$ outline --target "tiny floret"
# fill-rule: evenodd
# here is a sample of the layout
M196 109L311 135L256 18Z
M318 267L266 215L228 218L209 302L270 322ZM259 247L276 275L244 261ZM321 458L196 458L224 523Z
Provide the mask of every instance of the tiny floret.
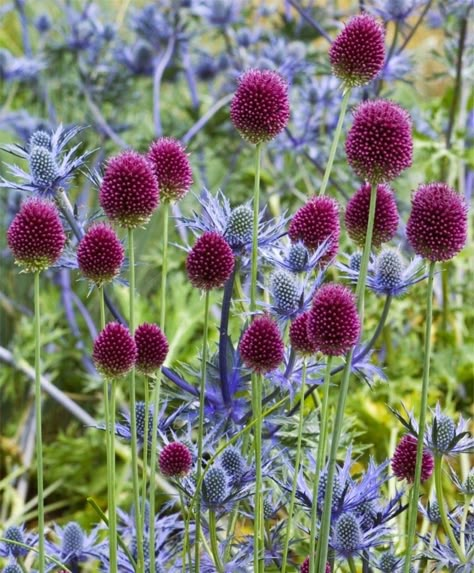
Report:
M156 175L160 192L160 196L163 201L176 201L182 199L188 192L193 182L191 166L185 148L178 140L168 137L163 137L152 143L148 153L148 158L152 165Z
M136 366L139 371L144 374L149 375L153 374L161 368L166 358L169 348L167 338L158 326L154 324L145 323L137 327L134 336L135 342L137 349L137 355Z
M262 316L254 320L244 333L241 339L239 348L242 359L245 366L260 373L265 373L274 370L280 365L283 360L284 354L284 344L277 323L267 316Z
M204 233L196 242L188 254L186 262L186 268L188 276L193 286L205 290L209 290L222 287L229 278L233 270L235 262L233 251L227 241L219 233L210 231Z
M172 442L165 446L161 452L159 458L159 466L162 474L168 477L183 477L190 472L192 465L192 456L190 451L185 444L178 442Z
M82 274L93 283L100 286L111 281L118 276L125 257L123 246L116 233L111 227L104 223L100 223L90 227L78 246L77 257L79 268Z
M99 334L94 343L93 355L93 359L97 369L105 378L111 379L115 379L123 377L134 367L137 354L135 342L128 329L119 323L109 323L105 327Z
M413 436L406 434L397 446L391 461L391 467L394 474L399 480L405 479L410 483L414 483L415 474L417 446L418 440ZM421 482L425 481L431 476L434 467L434 463L432 455L424 449L422 457Z

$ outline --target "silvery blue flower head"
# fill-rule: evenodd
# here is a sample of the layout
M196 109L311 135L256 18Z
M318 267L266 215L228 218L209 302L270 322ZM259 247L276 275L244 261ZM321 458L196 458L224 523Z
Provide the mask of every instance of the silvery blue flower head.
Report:
M41 70L45 69L45 63L37 58L27 57L16 57L9 51L5 49L0 49L0 78L6 82L10 82L14 81L19 82L27 82L36 78Z
M405 53L400 53L398 54L393 54L389 60L387 60L379 75L379 79L389 83L401 80L406 80L413 68L413 61L410 55Z
M433 543L426 538L422 538L425 542L424 549L420 555L434 562L434 571L448 571L458 573L472 573L474 570L474 529L472 525L467 524L465 532L465 549L466 561L462 562L456 552L452 547L449 541L443 542L437 537ZM452 523L455 536L459 538L460 529L459 524Z
M102 545L98 540L98 528L94 529L89 535L75 522L70 522L64 527L57 525L53 526L57 543L47 542L48 553L66 565L75 565L95 560L100 560L102 555L101 551ZM51 571L57 568L57 564L51 563L46 570Z
M371 9L371 11L380 16L386 21L393 21L402 23L420 6L424 3L424 0L375 0L374 5Z
M377 561L375 563L376 568L383 573L402 573L404 566L404 561L405 561L403 557L397 557L395 553L391 549L381 554ZM410 566L409 572L414 573L415 570L413 566Z
M28 554L29 550L13 542L15 542L34 547L37 542L38 536L25 531L24 525L13 525L6 528L2 535L6 539L11 540L11 542L5 541L0 541L0 557L6 558L9 557L17 558L26 556Z
M155 63L155 56L152 48L149 43L139 37L132 45L120 45L115 52L116 59L122 64L127 67L130 72L135 75L139 75L148 76L153 74Z
M272 250L265 253L266 258L271 264L280 268L296 274L309 273L319 266L321 261L328 251L329 241L326 240L320 244L314 252L310 253L300 240L294 243L286 242Z
M211 25L220 28L226 28L231 26L239 20L241 8L241 0L196 0L193 4L193 12L206 20Z
M361 521L354 512L348 512L340 515L336 520L333 527L330 541L330 545L335 551L337 556L344 559L354 557L370 549L386 543L388 538L389 530L385 525L377 525L370 529L366 530L362 529Z
M155 50L159 50L161 45L169 39L173 33L173 29L171 25L168 21L161 8L154 4L149 4L134 14L131 20L131 27L138 37L152 46Z
M457 425L448 415L444 414L441 410L439 402L432 413L433 417L432 424L427 428L424 442L427 448L436 456L440 456L444 455L451 456L464 453L470 453L474 452L474 439L468 430L468 421L460 417Z

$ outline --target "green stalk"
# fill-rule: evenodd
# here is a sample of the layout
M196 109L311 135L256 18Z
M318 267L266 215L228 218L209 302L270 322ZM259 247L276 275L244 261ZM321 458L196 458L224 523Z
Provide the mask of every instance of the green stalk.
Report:
M467 520L471 503L472 496L473 495L469 494L465 496L465 502L461 522L460 545L462 551L465 555L466 553L465 537L467 525Z
M351 348L346 357L346 362L340 387L332 438L328 465L327 484L318 545L318 573L324 573L328 552L328 545L331 522L331 511L333 495L333 489L336 467L338 449L342 428L346 401L348 392L354 348ZM368 223L365 244L362 257L361 266L356 289L357 305L361 324L363 324L365 295L365 286L371 249L377 194L377 185L372 184L371 191Z
M425 432L428 395L430 365L431 345L432 307L435 262L429 262L429 269L426 299L426 323L425 330L423 376L422 382L418 437L416 462L414 480L412 488L412 494L408 511L408 526L404 569L404 573L409 573L411 557L414 543L418 509L418 501L420 489L423 447L423 440Z
M320 197L324 195L326 190L333 164L342 129L344 119L349 101L351 90L349 87L344 89L338 121L334 135L322 182L319 193Z
M157 436L161 381L161 373L158 373L152 393L153 409L152 431L150 465L151 480L150 495L149 529L150 541L150 573L155 573L155 549L153 541L155 537L155 476L157 461ZM166 311L167 266L168 250L169 220L169 202L163 203L163 253L161 279L160 316L160 326L163 332L165 331ZM188 529L185 534L189 535Z
M145 377L144 384L144 406L145 404L144 420L143 455L142 489L141 516L143 520L143 531L146 532L146 503L147 491L148 469L148 442L149 438L148 433L149 416L150 396L148 381L148 377ZM150 471L150 482L152 485L152 476Z
M257 277L258 241L258 228L259 208L260 186L261 158L261 144L256 144L255 165L255 177L253 201L253 226L252 245L251 268L250 308L251 313L255 312L256 308L257 284Z
M348 559L348 563L349 567L351 573L357 573L357 571L355 563L353 558L352 557Z
M202 349L201 377L199 395L199 412L198 435L198 455L197 462L196 483L200 484L202 471L203 443L205 394L207 370L207 347L208 329L209 307L210 292L208 289L205 293L204 316L203 344ZM200 548L201 526L201 491L197 489L196 494L195 527L195 572L199 573L200 569ZM198 484L197 488L201 488Z
M441 519L445 532L449 539L452 547L456 553L461 563L466 563L466 558L455 536L449 521L444 501L442 482L442 455L435 455L435 464L434 473L436 493Z
M296 451L295 464L293 480L289 508L286 533L283 553L281 573L286 573L289 544L292 529L291 526L295 504L298 476L301 460L301 450L303 430L304 414L304 397L306 381L306 359L303 359L302 372L302 378L300 392L300 401L299 418L298 433Z
M189 571L192 567L192 560L191 549L189 545L189 533L190 511L186 510L185 503L185 499L183 493L179 488L179 493L181 508L183 516L183 520L185 524L185 533L183 542L182 555L182 573L186 573L186 559L189 554Z
M138 474L137 438L136 417L136 384L135 367L131 371L129 388L130 400L131 441L132 467L133 496L135 511L136 539L137 549L137 573L144 573L143 529L143 523L141 518L140 497L140 486ZM135 283L135 263L134 242L133 229L129 227L128 232L129 262L130 267L129 284L129 327L131 335L134 336L135 326L135 312L134 305Z
M211 549L214 560L216 567L217 573L223 573L224 569L219 555L218 541L217 530L216 516L214 510L209 510L209 525L210 535Z
M43 470L42 429L42 407L41 384L41 340L40 317L40 271L34 272L34 313L35 365L35 402L36 424L36 447L38 503L38 529L39 539L38 562L39 572L44 573L45 569L45 534L44 511Z
M315 573L317 564L315 555L316 539L317 505L320 476L326 461L326 454L329 429L329 397L331 370L332 360L332 356L328 356L326 366L323 387L322 411L320 425L320 431L316 462L316 468L313 489L310 536L310 547L309 551L310 561L310 573Z

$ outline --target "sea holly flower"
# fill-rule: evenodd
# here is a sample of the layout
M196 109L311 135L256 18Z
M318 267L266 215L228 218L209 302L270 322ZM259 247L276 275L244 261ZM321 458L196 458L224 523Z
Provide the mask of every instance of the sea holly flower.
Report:
M345 559L357 556L370 549L386 543L389 532L388 528L383 525L378 525L368 530L364 530L361 525L360 520L354 513L348 512L341 515L335 522L330 540L330 545L335 551L337 556Z
M6 528L2 535L7 541L0 541L0 557L7 558L7 557L18 558L24 557L28 554L29 550L26 548L8 541L9 540L29 546L35 546L37 542L38 536L25 531L24 525L17 526L13 525Z
M188 192L193 182L192 172L188 156L183 145L176 139L167 137L163 137L152 143L148 152L148 158L152 164L156 175L160 192L160 196L163 201L177 201L183 198Z
M76 522L69 522L66 526L62 527L58 525L54 525L55 543L51 542L47 542L48 553L66 565L74 567L80 564L101 559L101 553L102 543L98 539L98 528L93 529L91 533L87 534ZM52 571L57 568L57 564L51 563L46 570Z
M124 248L116 233L111 227L104 223L99 223L90 227L78 245L77 256L77 260L79 268L83 276L99 287L111 281L119 275L125 257Z
M469 425L467 420L460 417L457 425L448 415L442 413L439 402L432 413L433 417L432 424L427 427L425 434L424 444L435 456L442 455L452 456L464 453L470 453L474 452L474 439L468 430Z
M232 483L239 483L244 473L246 465L243 457L239 450L235 447L231 446L226 448L219 459L221 466L227 474Z
M137 350L135 342L128 329L119 323L109 323L105 327L99 334L94 343L93 355L92 356L96 367L103 376L109 379L115 379L125 377L135 365L137 354Z
M330 247L332 241L329 239L320 244L316 250L311 251L304 245L302 241L297 241L293 243L287 243L278 246L263 255L272 265L295 274L310 273L314 270L323 265L323 261Z
M221 235L216 232L206 232L199 238L189 252L186 261L186 268L189 279L194 287L208 291L213 289L222 287L229 278L233 270L235 262L234 255L231 248L225 239Z

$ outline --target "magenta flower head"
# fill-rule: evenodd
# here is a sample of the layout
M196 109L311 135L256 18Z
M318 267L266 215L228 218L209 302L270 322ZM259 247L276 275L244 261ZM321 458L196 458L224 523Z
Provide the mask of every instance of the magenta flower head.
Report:
M334 74L343 81L347 87L363 86L373 80L379 73L384 65L385 55L385 36L383 27L373 16L362 14L351 18L345 27L338 35L332 44L329 51L329 58Z
M239 349L244 365L248 368L260 373L265 373L276 369L282 363L284 356L284 344L277 323L268 316L263 316L255 319L244 333L241 339Z
M209 290L223 286L230 276L233 270L235 262L233 251L225 239L218 232L205 232L197 241L189 252L186 262L186 269L190 280L193 286L205 290Z
M407 225L407 236L410 243L417 254L433 262L449 260L458 254L463 248L467 239L467 206L463 198L445 183L436 182L420 186L412 198L412 208Z
M355 173L363 179L372 183L386 182L394 179L412 163L413 147L410 116L404 109L392 102L380 99L361 103L355 111L353 124L348 133L346 144L346 152L348 160Z
M117 379L125 376L134 367L137 355L137 351L135 342L128 329L124 326L118 323L113 322L106 325L104 329L100 332L94 343L93 354L93 360L98 371L107 379Z
M394 474L399 480L406 479L409 483L413 483L415 478L415 474L417 447L418 440L413 436L408 434L403 436L396 448L391 461L391 467ZM424 449L422 456L421 482L428 479L431 475L433 471L434 463L431 453Z
M231 103L230 114L232 122L243 138L251 143L256 144L272 140L286 127L290 115L290 111L287 82L277 73L269 70L253 70L248 71L241 76L239 84Z
M27 272L38 272L46 269L57 262L65 246L66 236L57 211L53 204L44 200L32 199L24 202L18 213L13 220L7 232L7 239L8 245L14 255L16 264L20 265Z
M146 158L133 151L125 151L109 160L100 189L99 198L100 204L109 219L123 227L132 229L143 225L148 222L159 203L159 189L152 165Z
M160 192L160 198L164 201L176 201L182 199L188 192L193 182L191 166L188 157L184 147L179 141L173 138L162 137L151 144L148 154L148 158L152 165L156 175Z
M399 220L399 216L397 207L393 193L388 185L384 184L377 185L375 217L373 230L372 243L374 247L378 248L384 243L389 241L394 237L398 227ZM365 243L369 214L371 188L371 184L364 184L360 188L351 198L347 205L345 215L345 224L350 238L358 245L363 247Z
M300 571L302 573L309 573L310 569L310 559L311 558L307 557L301 566ZM327 562L326 564L325 573L331 573L331 568L329 563Z
M124 248L116 233L111 227L104 223L100 223L90 227L85 235L80 242L77 251L77 258L80 271L87 278L98 286L111 281L119 275L124 259Z
M316 345L308 338L308 328L307 328L310 311L306 311L298 316L291 324L289 330L289 337L292 348L295 352L304 355L311 355L316 353L318 349Z
M159 466L162 474L168 477L183 477L190 472L192 465L192 456L190 451L185 444L178 442L171 442L164 447L159 456Z
M320 288L315 295L307 324L308 337L315 346L324 354L330 356L337 356L345 354L357 342L360 332L360 322L353 294L349 289L339 284L329 283Z
M166 336L158 326L154 324L145 323L137 327L134 336L137 352L136 368L142 373L146 375L151 375L161 368L167 356L169 348L168 342Z
M320 264L324 265L332 260L336 254L339 246L340 227L339 216L339 208L338 203L333 199L325 196L313 198L296 212L290 224L288 232L290 238L293 243L301 241L308 250L313 251L317 249L324 241L328 241L328 245L326 253L320 260Z

